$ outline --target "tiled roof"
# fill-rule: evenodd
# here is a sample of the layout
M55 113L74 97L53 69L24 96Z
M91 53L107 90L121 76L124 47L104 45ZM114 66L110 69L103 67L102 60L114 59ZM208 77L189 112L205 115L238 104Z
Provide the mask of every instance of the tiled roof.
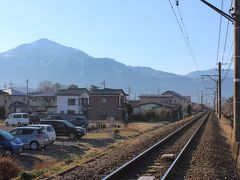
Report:
M178 97L182 99L185 99L185 97L174 91L171 91L169 90L161 94L164 95L165 93L169 93Z
M5 89L1 91L3 91L9 94L9 95L16 96L26 96L26 94L15 89L11 88L9 89Z
M172 98L173 96L172 95L168 95L156 94L142 94L138 96L141 97L148 97L151 98L149 97L158 98Z
M1 90L0 89L0 94L7 94L7 93Z
M123 94L127 96L127 94L123 91L125 90L120 89L116 89L104 88L106 89L101 89L91 90L90 93L92 95L116 95Z
M55 92L36 92L34 93L28 93L29 96L34 97L48 97L55 96Z
M73 88L71 89L72 88L64 90L59 90L56 94L57 96L72 95L80 95L84 93L88 93L89 91L85 88Z

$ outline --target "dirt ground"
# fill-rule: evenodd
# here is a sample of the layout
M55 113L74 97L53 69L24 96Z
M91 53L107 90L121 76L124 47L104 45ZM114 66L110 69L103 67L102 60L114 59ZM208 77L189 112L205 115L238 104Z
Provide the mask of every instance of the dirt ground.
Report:
M23 152L18 159L17 162L22 168L23 171L27 171L38 170L52 164L64 163L67 165L74 161L84 161L96 156L107 150L112 148L116 146L120 143L124 141L128 140L148 131L161 127L169 122L150 123L146 123L140 122L141 123L134 122L136 123L130 123L127 125L121 124L121 127L118 127L119 132L118 135L114 134L116 128L107 128L96 130L92 132L88 132L82 139L78 140L70 140L66 137L58 137L54 144L48 146L44 149L34 151L29 149L24 149ZM7 127L2 123L0 123L0 129L8 131L12 130L15 127ZM58 171L58 169L55 170Z

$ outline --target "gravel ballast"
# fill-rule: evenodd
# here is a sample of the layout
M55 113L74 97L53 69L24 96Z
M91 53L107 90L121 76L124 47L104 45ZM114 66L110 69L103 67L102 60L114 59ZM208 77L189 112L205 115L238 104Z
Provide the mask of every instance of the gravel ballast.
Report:
M220 123L216 116L213 112L201 136L197 147L192 154L192 156L188 170L185 171L184 179L240 179L239 170L236 166L235 162L232 155L231 147L221 127L220 128Z
M135 139L116 148L109 152L105 155L89 163L83 165L73 171L67 173L62 175L61 177L54 177L54 179L90 179L100 179L111 172L115 169L134 157L140 153L144 150L151 146L161 139L175 130L184 124L188 122L189 122L189 118L167 125L166 126L145 134L143 134Z

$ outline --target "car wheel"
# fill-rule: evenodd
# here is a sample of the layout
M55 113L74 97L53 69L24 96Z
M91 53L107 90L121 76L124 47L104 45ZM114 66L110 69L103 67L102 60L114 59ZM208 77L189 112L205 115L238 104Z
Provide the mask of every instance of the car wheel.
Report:
M39 147L39 143L35 141L34 141L30 143L30 148L33 150L37 150Z
M11 156L11 154L12 154L10 150L5 150L5 155L7 156Z
M7 122L4 124L7 126L9 126L9 123Z
M18 126L21 126L21 122L18 122Z
M74 140L76 137L77 136L73 133L70 133L69 135L69 139Z

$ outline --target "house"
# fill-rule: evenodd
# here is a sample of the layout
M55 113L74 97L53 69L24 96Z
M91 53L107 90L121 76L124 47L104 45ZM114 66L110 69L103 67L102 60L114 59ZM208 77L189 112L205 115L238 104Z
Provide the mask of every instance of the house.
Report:
M164 106L171 106L172 102L172 100L173 96L171 95L155 94L141 94L143 95L139 95L140 100L140 104L151 103L155 103L160 104Z
M67 114L71 115L80 114L86 114L87 112L87 108L89 104L89 93L88 89L84 88L81 88L70 86L68 88L64 90L60 90L56 93L57 101L57 113L60 114Z
M191 101L191 97L189 96L183 96L174 91L171 91L169 90L161 94L164 95L168 95L172 96L172 102L170 103L175 104L179 104L183 106L186 104L190 103Z
M133 109L133 110L132 114L135 115L139 114L143 114L154 109L154 108L161 107L162 107L162 105L154 102L151 102L147 103L139 104L135 105L131 105Z
M191 102L191 97L189 96L183 96L174 91L171 91L169 90L161 94L164 95L171 95L172 97L172 102L171 102L174 107L175 105L175 109L181 109L182 116L185 117L187 114L187 108L189 104L190 106Z
M90 103L88 109L88 119L93 120L105 120L109 118L112 118L116 120L125 120L127 115L127 108L126 104L127 98L126 99L127 95L122 89L115 89L106 88L102 89L97 89L90 91L89 96L90 94Z
M5 106L5 97L7 94L7 93L1 90L0 91L0 107Z
M10 89L5 89L1 91L5 92L4 105L5 103L6 114L9 114L15 112L29 112L31 110L29 104L29 102L27 94L19 91L13 88L8 88Z
M28 95L29 99L29 103L33 112L43 112L52 114L56 114L57 110L57 99L55 93L56 92L35 92L33 93L29 93Z

